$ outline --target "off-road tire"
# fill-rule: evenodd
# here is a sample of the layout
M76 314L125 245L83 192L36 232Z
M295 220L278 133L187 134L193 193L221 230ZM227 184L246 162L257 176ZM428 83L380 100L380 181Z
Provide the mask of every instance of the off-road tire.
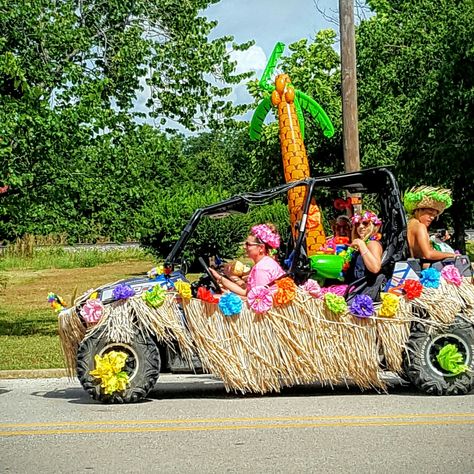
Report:
M159 350L154 340L148 336L144 336L141 332L137 332L131 343L127 344L107 341L100 337L100 333L93 335L82 342L79 347L77 355L77 376L83 387L93 399L106 403L133 403L145 398L149 391L154 387L159 376L161 363ZM123 369L129 376L129 384L124 391L111 394L104 394L100 386L100 380L90 375L90 371L95 369L94 355L102 355L113 350L126 352L129 356Z
M406 346L403 368L405 377L418 389L426 394L437 395L460 395L469 393L474 385L474 325L458 316L448 329L433 329L429 333L428 326L418 322L413 326L411 334ZM464 362L470 370L457 375L449 374L440 367L435 356L446 343L455 343L464 357Z

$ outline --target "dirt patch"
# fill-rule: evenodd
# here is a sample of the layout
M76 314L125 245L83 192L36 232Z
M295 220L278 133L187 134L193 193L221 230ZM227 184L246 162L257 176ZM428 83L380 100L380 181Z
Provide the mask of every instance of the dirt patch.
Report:
M11 308L34 309L45 308L48 292L54 292L61 296L69 304L74 294L80 295L90 288L94 288L110 282L133 276L144 275L155 263L151 261L139 261L117 262L90 268L60 269L51 269L35 271L20 270L7 272L7 283L6 290L0 298L0 305Z

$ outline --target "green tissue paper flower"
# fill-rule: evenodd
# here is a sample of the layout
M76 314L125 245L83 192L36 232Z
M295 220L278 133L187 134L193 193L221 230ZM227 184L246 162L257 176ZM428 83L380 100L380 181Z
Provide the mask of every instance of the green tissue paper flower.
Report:
M166 290L159 285L157 285L152 288L146 291L142 295L143 300L149 305L156 308L161 306L164 302L166 298L166 294L167 294Z
M464 364L464 360L462 355L455 344L448 344L441 349L436 357L438 362L442 369L455 375L466 372L468 370L468 366Z
M336 314L341 314L347 310L347 304L344 298L341 296L329 292L324 295L325 304L329 310Z

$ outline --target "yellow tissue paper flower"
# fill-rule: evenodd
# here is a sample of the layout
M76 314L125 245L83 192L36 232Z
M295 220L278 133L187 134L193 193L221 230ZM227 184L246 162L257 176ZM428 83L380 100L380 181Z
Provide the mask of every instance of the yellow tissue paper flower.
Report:
M188 282L185 282L181 280L177 280L174 284L176 290L180 295L182 297L188 299L192 297L191 286Z
M381 293L382 306L379 311L379 316L384 317L393 317L397 313L399 305L399 297L391 293Z
M96 369L89 372L93 377L101 380L101 386L104 390L104 394L112 394L115 392L125 390L129 381L127 372L122 371L128 355L123 352L117 351L112 351L105 354L102 358L99 354L94 356Z

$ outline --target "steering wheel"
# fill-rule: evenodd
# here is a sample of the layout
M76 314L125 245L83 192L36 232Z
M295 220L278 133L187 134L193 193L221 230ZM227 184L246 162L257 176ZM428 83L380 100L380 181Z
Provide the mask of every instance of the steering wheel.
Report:
M204 271L210 279L212 284L214 287L216 293L222 293L222 291L217 281L214 276L211 272L209 267L206 263L204 259L201 257L199 257L198 260L202 267L203 267Z

